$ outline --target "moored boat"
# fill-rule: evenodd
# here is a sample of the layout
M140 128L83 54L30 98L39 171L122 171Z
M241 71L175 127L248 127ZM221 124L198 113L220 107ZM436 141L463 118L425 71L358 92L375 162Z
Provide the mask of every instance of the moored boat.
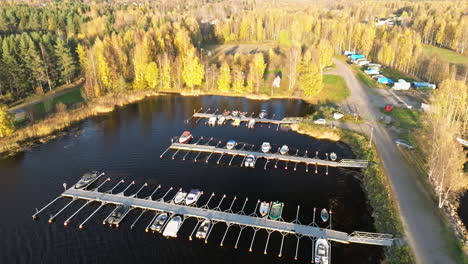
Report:
M115 225L118 227L123 218L127 215L131 208L129 205L121 204L122 205L118 205L107 219L106 221L110 226Z
M266 118L267 114L267 111L265 110L261 110L261 112L259 114L259 118L264 119L262 118Z
M177 234L182 224L182 217L178 215L171 218L166 226L163 231L162 235L166 237L177 237Z
M168 218L168 214L167 213L163 213L158 215L151 225L150 228L153 232L160 232L162 228L162 227Z
M234 126L240 126L241 120L240 118L235 118L232 124Z
M334 152L333 151L330 155L330 159L333 161L336 161L337 157L337 154Z
M248 128L254 128L256 122L255 119L250 119L248 124Z
M174 203L178 204L180 203L186 198L187 194L188 193L184 192L181 188L176 194L173 199Z
M328 220L329 216L329 213L328 212L324 207L321 211L320 215L323 222L326 222Z
M186 197L185 199L185 203L186 205L190 205L194 203L198 200L201 195L202 192L198 189L192 189Z
M320 238L318 239L317 240L315 246L315 263L318 264L328 264L329 252L329 245L326 239Z
M237 144L236 141L232 140L229 140L226 145L226 148L230 150L234 148Z
M187 143L193 138L192 134L188 131L184 131L181 136L180 136L178 141L180 142L178 143Z
M104 175L104 173L100 173L96 171L92 171L94 172L88 172L84 174L83 175L81 179L76 183L74 187L77 189L81 189L86 187L88 186L98 178L103 175Z
M225 121L225 117L223 116L219 116L217 123L219 125L223 125Z
M255 166L256 161L256 157L253 155L252 154L248 155L245 159L244 164L245 167L249 167L254 168Z
M211 220L207 219L205 219L200 225L198 229L196 234L196 238L201 239L205 239L210 228L211 224Z
M211 116L208 121L208 124L211 126L215 126L217 121L217 116Z
M267 216L270 208L270 203L269 203L265 201L261 202L259 210L260 215L263 217Z
M226 110L225 110L222 115L224 116L228 116L230 113L230 111Z
M289 147L287 145L283 145L280 149L280 154L285 155L289 152Z
M239 115L239 111L235 110L233 111L232 112L232 116L237 117Z
M270 151L271 149L271 144L268 142L263 142L261 146L261 148L262 152L266 153Z
M277 220L281 217L282 213L282 212L284 205L283 203L277 201L272 204L270 209L269 218L273 220Z

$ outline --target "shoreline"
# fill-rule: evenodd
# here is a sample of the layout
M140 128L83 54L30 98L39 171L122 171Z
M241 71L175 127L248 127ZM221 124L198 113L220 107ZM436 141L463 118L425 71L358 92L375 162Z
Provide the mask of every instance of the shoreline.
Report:
M376 149L374 145L368 147L368 140L366 136L357 132L345 129L324 127L319 125L305 123L301 123L296 125L290 126L291 130L298 133L313 137L318 134L322 134L322 139L341 141L351 147L357 158L368 159L372 165L361 172L364 176L361 180L361 184L366 195L370 206L372 209L372 216L377 232L393 234L395 239L393 246L384 249L385 258L384 261L391 263L414 263L414 259L411 249L404 240L404 232L403 225L398 212L390 186L388 184L388 180Z

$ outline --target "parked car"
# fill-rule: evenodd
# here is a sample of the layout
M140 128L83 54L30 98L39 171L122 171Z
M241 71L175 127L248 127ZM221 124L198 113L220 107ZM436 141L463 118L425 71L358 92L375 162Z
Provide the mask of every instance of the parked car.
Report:
M408 149L412 149L415 147L412 144L405 140L401 139L397 139L396 138L395 143L397 146L401 146Z
M313 123L316 124L325 125L326 124L326 120L324 119L316 119L318 120L314 120Z

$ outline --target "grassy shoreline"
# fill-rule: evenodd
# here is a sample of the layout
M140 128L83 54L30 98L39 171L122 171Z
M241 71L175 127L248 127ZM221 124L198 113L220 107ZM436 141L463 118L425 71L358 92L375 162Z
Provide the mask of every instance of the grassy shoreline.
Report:
M295 126L291 126L291 129L296 132L314 137L322 135L320 139L339 140L347 144L351 147L358 158L363 159L368 159L372 165L363 172L364 176L362 181L362 185L368 198L370 205L373 209L372 215L374 219L374 226L378 232L393 234L397 240L404 238L404 232L403 227L388 181L378 155L377 151L373 145L369 147L367 137L359 133L344 129L324 127L307 123L303 123ZM394 263L407 264L414 263L414 259L410 247L402 243L395 243L392 247L385 248L385 263ZM325 135L332 135L329 139Z

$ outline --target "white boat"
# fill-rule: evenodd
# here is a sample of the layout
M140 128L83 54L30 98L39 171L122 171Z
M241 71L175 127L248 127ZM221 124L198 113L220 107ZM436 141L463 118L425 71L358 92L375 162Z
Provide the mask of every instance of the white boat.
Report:
M170 219L164 230L162 235L165 237L177 237L177 234L182 224L182 220L181 216L177 215Z
M223 116L219 116L217 123L219 125L223 125L225 121L225 117Z
M318 239L317 240L315 246L315 263L318 264L328 264L329 254L329 245L326 239L320 238Z
M259 212L262 217L266 217L268 215L270 207L270 203L263 201L260 205Z
M329 215L328 211L327 211L324 207L321 211L320 215L323 222L324 222L328 221Z
M108 222L110 226L115 225L118 227L123 218L127 215L131 208L129 205L121 204L122 205L118 205L107 219L107 224Z
M190 205L194 203L198 200L201 195L202 192L198 189L192 189L186 197L185 199L185 203L186 205Z
M330 158L332 161L336 161L337 157L337 154L333 152L330 154Z
M256 122L255 119L250 119L249 123L248 124L248 128L254 128Z
M188 131L184 131L180 137L179 138L179 143L187 143L193 138L192 134Z
M233 111L232 112L232 116L237 117L239 115L239 111L235 110Z
M256 159L257 158L253 155L251 154L247 156L244 162L244 166L247 167L253 167L251 168L255 167Z
M211 225L211 221L209 219L205 219L200 225L198 229L196 234L196 238L201 239L205 239L209 230Z
M167 213L163 213L159 215L158 215L150 227L150 229L154 232L160 232L162 227L168 218L168 214Z
M285 155L289 152L289 149L287 145L283 145L280 149L280 154Z
M84 174L80 180L76 183L74 187L77 189L81 189L86 187L88 186L94 181L101 176L105 174L104 173L100 173L96 171L92 171L94 172L88 172Z
M266 110L261 110L261 112L259 114L259 118L264 119L262 118L266 118L267 114Z
M232 140L229 140L226 145L226 148L230 150L234 148L237 144L236 141Z
M187 195L186 191L185 193L182 189L180 190L176 193L176 194L173 199L174 203L178 204L182 202L185 198Z
M270 151L271 150L271 146L269 142L263 142L261 146L261 148L262 152L266 153Z
M211 116L208 121L208 124L211 126L215 126L217 121L217 116Z

